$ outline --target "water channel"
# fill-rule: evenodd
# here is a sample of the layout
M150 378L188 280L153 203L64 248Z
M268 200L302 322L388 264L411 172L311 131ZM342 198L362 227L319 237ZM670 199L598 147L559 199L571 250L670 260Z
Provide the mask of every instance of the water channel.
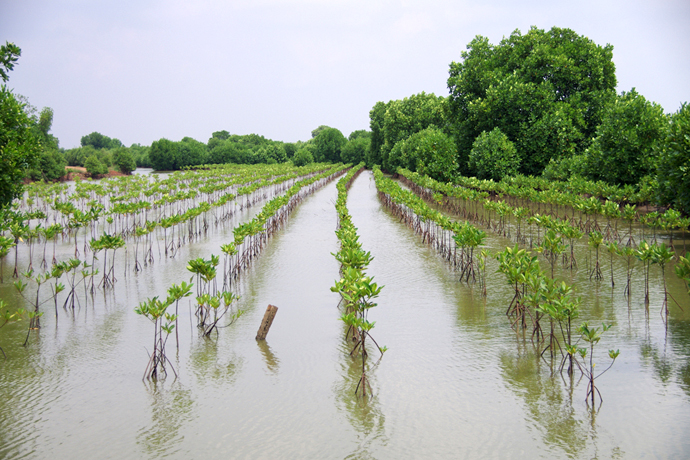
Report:
M652 273L651 305L647 314L643 302L641 269L636 271L630 302L622 294L624 280L612 289L606 280L590 283L585 269L557 271L583 298L581 320L614 324L599 344L595 360L607 365L606 349L620 349L621 354L612 369L596 381L605 401L594 412L585 404L586 382L562 377L547 360L538 360L530 340L516 336L504 314L513 291L490 260L487 298L475 285L459 282L456 271L380 205L371 173L365 172L354 181L347 203L364 249L375 257L367 272L384 288L368 318L377 322L371 334L390 350L370 373L374 396L366 401L354 396L359 370L349 356L336 295L329 290L338 276L335 201L335 181L300 203L283 230L279 231L235 287L245 314L210 340L199 337L188 300L181 309L179 352L172 340L167 347L180 378L156 383L141 381L153 332L152 324L132 310L148 296L164 296L169 285L190 279L185 261L220 253L219 244L232 239L231 225L202 241L183 246L174 259L162 259L138 274L119 272L114 291L96 293L96 301L67 314L61 309L58 323L48 307L39 332L32 334L25 348L26 323L9 324L0 331L0 345L8 356L0 361L0 458L272 458L358 459L451 458L682 458L690 457L690 304L685 288L668 269L669 290L684 308L671 305L668 325L658 313L663 290L659 272ZM280 307L265 343L254 338L267 304ZM7 265L0 295L7 302L19 303ZM514 243L490 234L486 245L494 252ZM259 205L235 216L235 224L252 218ZM617 280L626 278L623 261L613 261ZM588 249L579 248L578 260L585 261Z

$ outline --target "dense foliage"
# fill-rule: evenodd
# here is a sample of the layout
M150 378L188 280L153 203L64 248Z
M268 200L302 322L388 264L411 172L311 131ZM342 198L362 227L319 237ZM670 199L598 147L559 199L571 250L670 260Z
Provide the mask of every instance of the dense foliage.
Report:
M606 109L602 122L597 130L597 135L586 153L586 175L595 181L600 179L612 184L636 184L644 176L656 171L656 151L666 136L668 122L661 106L647 100L633 89L629 92L624 92Z
M24 111L23 106L17 99L11 90L3 84L0 88L0 207L4 207L20 194L21 188L21 182L25 175L25 171L35 160L39 146L32 132L30 120Z
M405 140L414 134L432 126L439 128L444 127L444 98L423 92L400 100L394 100L387 103L378 102L370 112L371 144L371 153L367 163L369 167L375 164L381 164L385 169L394 170L389 162L389 155L397 143Z
M690 106L686 102L672 118L668 135L660 152L660 157L658 163L658 180L659 202L668 203L687 214L690 214Z
M481 179L492 179L498 181L507 176L512 176L516 174L520 163L518 155L515 146L499 128L495 128L489 132L482 132L474 141L469 157L469 161L468 165L471 171L475 172L477 177Z
M588 145L602 119L605 108L615 95L614 89L616 85L615 67L612 61L612 45L602 47L568 29L553 28L548 32L532 27L525 36L518 29L494 47L485 37L477 36L462 54L462 62L451 62L448 83L450 94L448 102L450 129L456 137L461 158L460 163L464 166L473 143L479 134L497 127L514 143L521 160L520 173L539 174L552 157L564 157L583 152Z
M21 53L21 49L13 43L6 42L0 49L0 78L4 82L0 86L0 209L6 206L21 193L21 182L30 166L35 165L39 147L32 128L32 121L25 111L25 104L19 101L16 96L4 83L8 81L9 77L7 72L12 70Z
M397 142L389 154L388 161L383 165L391 171L396 171L398 167L414 170L438 180L449 181L455 176L458 166L456 159L457 155L454 143L450 137L433 125L413 134L406 139Z

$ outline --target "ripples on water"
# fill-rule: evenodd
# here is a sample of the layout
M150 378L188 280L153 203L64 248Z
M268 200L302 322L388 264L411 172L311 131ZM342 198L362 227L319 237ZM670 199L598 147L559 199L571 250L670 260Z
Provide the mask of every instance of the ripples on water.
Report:
M28 348L19 346L26 332L23 325L11 324L2 329L0 344L10 357L0 363L0 458L498 458L685 457L690 451L690 336L688 314L673 308L667 331L659 315L660 275L652 272L652 305L647 316L641 300L641 273L636 273L630 307L622 295L625 266L615 261L616 289L610 289L608 257L602 257L603 281L596 285L586 281L587 248L578 248L579 271L559 270L557 275L569 281L583 298L582 319L615 324L602 342L596 359L605 362L603 349L621 348L621 358L598 383L605 401L599 413L591 416L584 403L585 383L562 378L547 362L537 360L530 341L518 338L504 314L513 292L493 260L488 260L489 292L485 299L476 286L458 282L456 273L412 232L384 210L378 202L371 174L363 173L354 183L347 202L364 248L375 256L367 272L385 287L369 317L377 323L371 335L390 350L369 374L375 396L366 402L353 396L361 367L350 358L335 294L330 291L339 269L331 253L337 251L334 182L304 201L236 285L244 315L209 341L198 336L189 301L180 303L179 354L171 337L167 351L181 378L155 384L141 380L152 338L152 324L132 311L147 296L164 295L170 284L189 279L185 261L220 253L219 246L231 237L231 227L215 230L205 242L183 246L175 259L158 261L138 275L119 273L116 290L76 310L73 317L61 312L57 328L51 308L46 308L41 333L32 333ZM258 343L253 339L268 303L280 307L266 342ZM486 240L492 252L513 243L490 234ZM18 302L7 280L0 288L1 298ZM674 297L686 295L678 283L670 281ZM247 220L260 209L259 205L238 219Z

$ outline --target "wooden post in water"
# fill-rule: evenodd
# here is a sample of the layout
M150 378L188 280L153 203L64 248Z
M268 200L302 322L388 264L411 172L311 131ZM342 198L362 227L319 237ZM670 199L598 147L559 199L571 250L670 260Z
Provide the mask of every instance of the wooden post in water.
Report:
M269 304L267 308L259 329L257 333L256 340L265 340L268 332L271 326L278 309L278 307Z

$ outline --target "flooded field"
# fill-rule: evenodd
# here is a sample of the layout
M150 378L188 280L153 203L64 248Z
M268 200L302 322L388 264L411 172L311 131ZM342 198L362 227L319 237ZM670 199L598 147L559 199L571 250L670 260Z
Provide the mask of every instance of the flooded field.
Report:
M664 286L658 266L650 271L650 307L645 309L642 270L634 270L631 298L623 297L626 269L623 259L613 259L616 287L610 287L608 256L602 258L604 280L590 282L586 267L589 251L584 240L577 247L580 270L557 268L555 278L566 280L582 300L580 321L613 324L596 349L595 362L608 363L607 349L621 350L613 368L596 381L604 402L593 410L585 403L587 382L576 373L572 379L539 356L529 337L516 334L505 314L514 292L494 259L488 259L487 297L476 285L458 281L458 272L379 203L371 172L364 172L353 183L347 203L364 249L375 257L366 272L384 287L368 319L376 321L375 340L389 348L378 365L369 372L374 396L366 400L354 396L359 369L350 357L338 306L339 296L330 290L340 270L332 253L338 252L335 180L305 199L233 286L245 315L209 338L199 336L190 298L180 301L179 351L171 338L167 352L178 374L156 383L141 379L151 350L153 324L133 311L146 297L164 296L171 284L189 280L188 260L220 253L220 245L233 240L232 227L254 218L263 203L238 211L226 224L211 228L206 237L181 246L173 258L160 258L137 273L125 269L123 250L117 255L115 289L100 291L72 311L59 308L57 323L51 302L45 305L40 331L31 331L26 348L27 322L9 323L0 330L0 345L8 357L0 361L0 458L353 458L688 458L690 452L690 296L671 268L666 273L669 292L682 308L672 302L667 323L660 314ZM5 261L0 297L13 306L23 303L12 283L12 263ZM265 343L254 338L268 303L280 308ZM515 244L488 231L486 245L493 253ZM68 255L75 245L66 242L59 250Z

